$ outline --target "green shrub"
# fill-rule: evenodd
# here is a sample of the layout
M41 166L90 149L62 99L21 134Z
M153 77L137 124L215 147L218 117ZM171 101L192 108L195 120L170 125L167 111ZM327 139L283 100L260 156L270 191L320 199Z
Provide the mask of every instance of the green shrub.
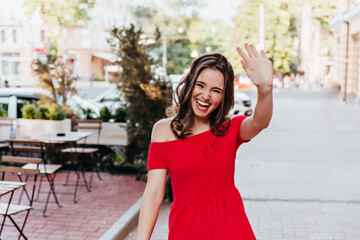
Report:
M103 107L100 111L100 119L104 122L108 122L112 117L112 115L108 107L104 106L106 107Z
M49 108L45 106L41 106L40 108L39 106L39 119L41 119L48 120L49 118L50 113Z
M113 117L115 122L126 122L127 118L127 114L125 109L121 107L116 109L114 114Z
M51 106L45 105L43 105L39 107L35 104L30 104L28 101L21 109L22 115L24 119L34 119L55 120L62 120L66 118L67 114L62 108L62 107L56 104L52 104Z
M62 107L56 104L52 104L50 108L49 109L49 113L48 115L50 120L62 120L66 118L67 114L66 112L62 110Z
M35 104L32 104L28 102L21 108L22 116L25 119L38 119L38 110Z
M8 110L4 109L3 105L0 104L0 116L3 117L7 117L7 111Z
M126 111L129 123L126 128L128 136L128 145L126 148L126 161L132 163L141 173L146 173L146 167L149 144L151 140L151 132L154 124L165 116L165 110L172 103L169 97L169 91L166 87L170 81L164 76L158 76L155 71L157 60L148 53L158 48L160 36L158 27L153 37L143 38L144 32L132 24L128 27L113 27L110 32L110 38L107 40L113 53L122 61L115 62L121 66L122 70L117 80L119 89L125 96L126 103ZM152 43L148 43L147 39L152 41Z
M96 114L92 109L88 108L82 108L81 111L84 119L91 120L91 119L95 119L97 118Z

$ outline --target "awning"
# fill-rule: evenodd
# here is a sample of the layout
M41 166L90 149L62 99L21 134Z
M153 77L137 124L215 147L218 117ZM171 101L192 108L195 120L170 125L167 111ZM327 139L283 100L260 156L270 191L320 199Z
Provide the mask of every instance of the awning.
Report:
M338 14L336 15L330 19L329 24L331 27L335 27L341 23L345 22L349 23L355 20L360 17L360 4L358 4L347 11L341 14Z
M110 66L105 66L104 69L109 72L117 72L115 73L120 72L122 71L122 69L120 65L108 65Z
M117 60L117 56L115 54L108 52L94 52L93 51L92 56L106 60L111 62L115 62Z

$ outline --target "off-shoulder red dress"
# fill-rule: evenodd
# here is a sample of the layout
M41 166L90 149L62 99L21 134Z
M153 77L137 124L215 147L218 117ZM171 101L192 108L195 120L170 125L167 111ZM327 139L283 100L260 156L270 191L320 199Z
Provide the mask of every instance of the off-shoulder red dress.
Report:
M245 212L241 196L234 183L235 159L238 147L244 142L240 137L240 126L246 116L239 115L233 118L230 122L230 126L228 132L225 136L214 136L210 130L182 139L165 142L151 142L148 157L148 171L155 169L168 169L172 184L174 200L170 208L169 221L169 240L251 240L256 239Z

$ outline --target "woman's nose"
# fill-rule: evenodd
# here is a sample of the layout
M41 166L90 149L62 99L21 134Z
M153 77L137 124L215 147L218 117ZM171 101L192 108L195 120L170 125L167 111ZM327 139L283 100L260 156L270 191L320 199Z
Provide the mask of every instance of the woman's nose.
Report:
M211 96L209 91L204 90L203 94L202 95L205 101L206 100L210 100L210 98Z

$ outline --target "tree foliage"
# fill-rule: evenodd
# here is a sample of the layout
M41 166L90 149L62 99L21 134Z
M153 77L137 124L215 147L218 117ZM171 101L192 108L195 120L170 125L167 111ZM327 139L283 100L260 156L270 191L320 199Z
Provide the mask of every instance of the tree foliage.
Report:
M75 83L78 79L78 77L72 75L70 69L62 62L62 57L57 55L57 50L55 46L50 46L47 53L45 59L35 59L32 64L32 68L35 73L38 77L38 85L49 94L40 94L41 100L43 104L55 104L59 105L71 115L71 109L68 107L67 102L69 97L76 93L76 90L74 86Z
M95 0L40 0L24 0L24 6L26 6L28 10L28 14L32 14L36 11L38 11L42 17L45 25L52 27L55 26L61 26L66 27L69 25L78 23L80 21L86 21L90 19L87 11L95 6Z
M222 52L225 48L224 41L224 36L226 36L229 31L230 27L224 24L223 22L214 20L210 21L194 16L190 21L187 33L188 38L191 44L191 48L197 50L201 54L207 51L216 51Z
M154 74L154 68L156 68L154 61L150 56L149 52L158 46L158 41L161 34L157 31L154 38L146 38L141 28L136 30L134 24L129 27L113 27L110 32L111 36L108 40L112 50L116 54L120 60L118 63L122 68L119 81L119 87L125 94L127 102L126 110L129 122L127 130L129 138L129 147L127 150L128 161L137 160L141 167L146 168L146 161L152 128L156 121L164 117L166 108L170 102L168 97L167 80Z
M264 4L264 16L265 28L264 26L265 36L264 49L269 59L272 63L275 71L283 73L289 73L292 56L295 54L292 45L292 35L291 29L293 25L291 21L291 12L289 8L290 6L282 1L278 0L270 0L266 1L260 0L244 0L239 6L236 14L233 19L234 25L234 29L228 35L228 37L225 41L224 53L233 64L236 72L241 72L243 71L240 65L240 60L236 50L236 46L242 46L246 41L255 45L259 44L259 17L260 13L259 8L260 4Z
M138 6L135 11L138 20L138 24L141 26L145 33L151 33L157 27L166 40L167 54L167 74L182 74L185 68L189 67L190 64L193 59L190 56L192 48L191 43L188 38L187 31L192 20L196 15L196 10L199 4L199 0L165 0L161 1L154 1L142 6ZM154 50L159 57L159 61L161 60L163 55L162 46Z
M37 12L41 16L43 23L47 28L48 33L47 36L49 40L52 44L57 45L60 34L62 30L66 29L69 25L73 25L81 23L84 23L90 19L88 11L95 6L96 0L33 0L24 0L23 6L26 7L28 15L32 15ZM62 34L61 36L63 39L64 37Z

